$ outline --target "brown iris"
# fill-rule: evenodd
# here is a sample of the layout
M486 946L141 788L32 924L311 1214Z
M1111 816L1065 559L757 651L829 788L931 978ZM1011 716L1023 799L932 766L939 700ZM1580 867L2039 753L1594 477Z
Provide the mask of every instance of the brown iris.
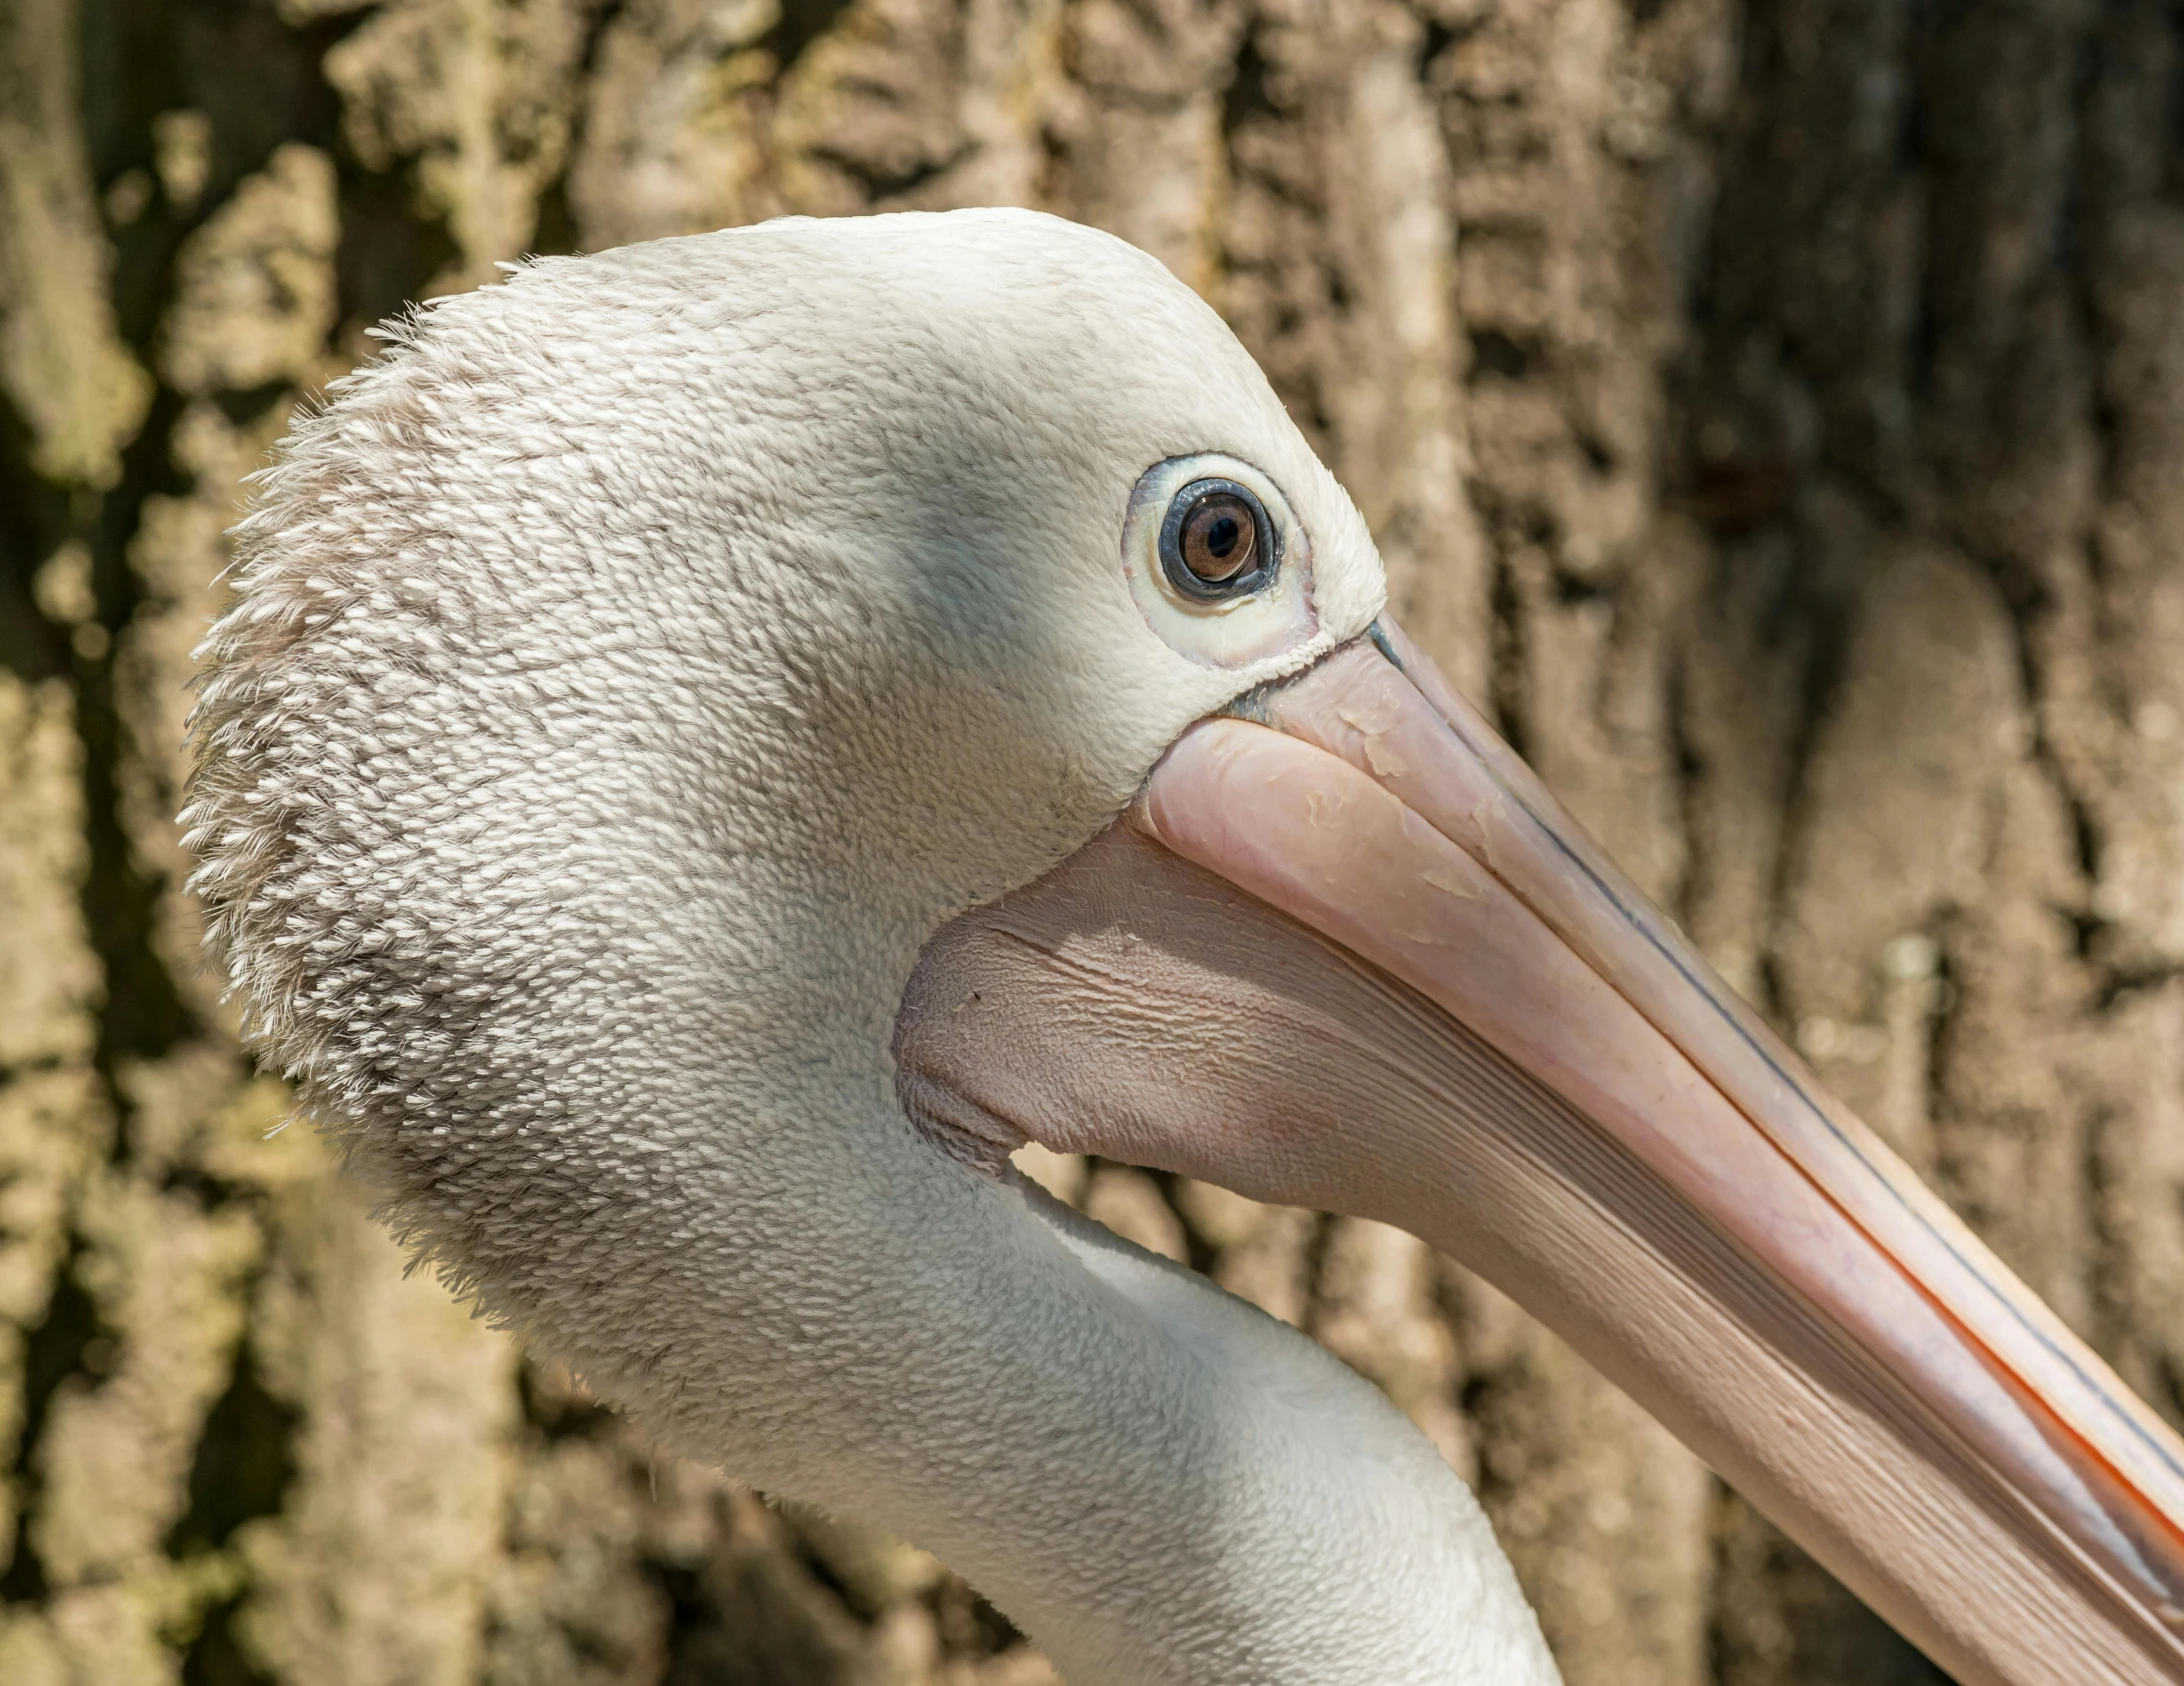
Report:
M1179 548L1184 565L1197 579L1213 585L1223 584L1253 569L1257 552L1257 536L1254 512L1240 497L1219 492L1200 501L1185 518L1179 537Z
M1181 488L1170 504L1160 533L1160 554L1169 583L1183 596L1205 602L1236 599L1255 593L1273 577L1280 563L1278 540L1259 498L1247 487L1228 479L1203 479Z

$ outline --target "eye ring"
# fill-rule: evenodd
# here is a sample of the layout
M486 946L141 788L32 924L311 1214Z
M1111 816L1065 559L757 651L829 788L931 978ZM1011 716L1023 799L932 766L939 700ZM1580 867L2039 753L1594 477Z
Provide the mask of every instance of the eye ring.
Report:
M1236 480L1208 476L1185 485L1172 497L1159 530L1158 551L1164 575L1172 588L1187 599L1209 603L1235 600L1257 593L1280 572L1282 537L1257 494Z
M1120 561L1128 592L1151 632L1185 660L1205 668L1232 671L1249 668L1310 641L1319 630L1313 585L1315 544L1281 484L1254 463L1226 453L1206 451L1160 459L1146 468L1131 490L1120 535ZM1232 513L1252 515L1252 564L1225 581L1207 581L1174 564L1183 558L1183 522L1204 496L1216 492L1232 496L1239 489L1247 495L1230 506Z

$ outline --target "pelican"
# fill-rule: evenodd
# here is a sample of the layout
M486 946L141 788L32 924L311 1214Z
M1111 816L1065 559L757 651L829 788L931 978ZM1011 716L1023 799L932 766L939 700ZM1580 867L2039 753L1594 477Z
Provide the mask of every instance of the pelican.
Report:
M1569 1339L1967 1686L2184 1682L2184 1446L1802 1067L1628 883L1386 615L1383 569L1362 519L1217 315L1147 255L1057 218L991 210L765 225L531 264L389 327L390 348L296 424L239 531L235 598L208 636L186 822L211 931L262 1054L381 1188L399 1231L465 1289L681 1447L759 1486L926 1544L1019 1622L1075 1686L1530 1686L1556 1670L1472 1495L1381 1395L1299 1334L1046 1198L1009 1161L1028 1139L1401 1225L1482 1272Z

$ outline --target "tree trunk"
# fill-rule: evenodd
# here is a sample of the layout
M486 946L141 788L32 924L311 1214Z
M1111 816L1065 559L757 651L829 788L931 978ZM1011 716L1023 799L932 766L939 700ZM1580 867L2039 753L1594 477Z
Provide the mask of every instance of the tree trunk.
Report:
M2155 0L1089 0L0 0L0 1678L13 1686L645 1686L1037 1683L1053 1677L993 1612L914 1549L755 1500L679 1463L415 1277L312 1137L236 1051L233 1015L203 966L174 823L191 648L213 608L241 485L305 394L369 353L365 329L408 299L489 280L494 262L801 212L1024 202L1110 228L1161 256L1231 320L1380 535L1401 615L1619 858L1856 1106L2165 1414L2184 1415L2184 104L2184 14ZM1476 1481L1573 1686L1893 1686L1934 1672L1553 1338L1406 1237L1111 1166L1042 1165L1092 1212L1304 1326L1387 1389Z

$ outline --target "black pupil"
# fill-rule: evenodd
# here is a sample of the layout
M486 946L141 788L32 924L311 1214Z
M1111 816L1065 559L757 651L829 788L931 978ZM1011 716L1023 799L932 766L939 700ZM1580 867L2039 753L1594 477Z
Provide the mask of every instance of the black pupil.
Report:
M1207 581L1229 581L1250 566L1256 547L1254 525L1249 512L1233 497L1215 496L1193 511L1185 525L1183 560L1193 574Z

